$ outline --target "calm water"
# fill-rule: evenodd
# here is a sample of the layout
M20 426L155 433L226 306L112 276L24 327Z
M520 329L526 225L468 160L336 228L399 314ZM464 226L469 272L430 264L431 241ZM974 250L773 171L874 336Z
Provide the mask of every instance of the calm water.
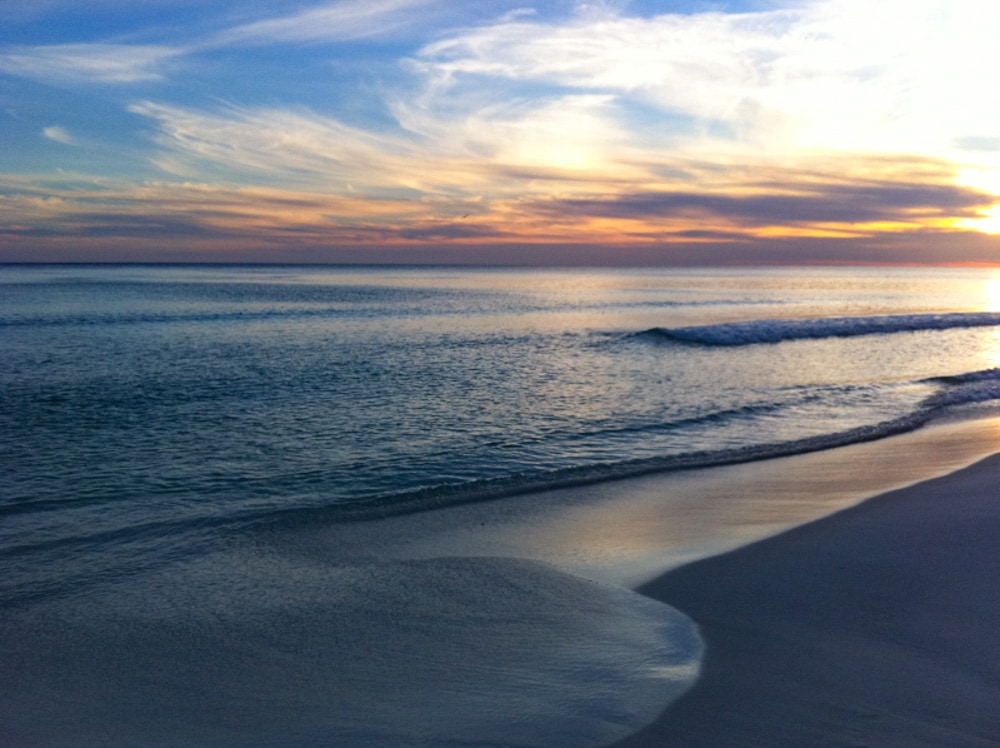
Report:
M571 271L296 267L8 266L0 268L0 564L0 606L19 615L8 638L23 642L11 658L40 643L23 630L110 598L131 600L116 620L128 620L135 605L154 610L164 602L149 592L155 584L192 585L191 573L212 590L246 577L197 564L270 528L348 522L462 502L499 500L536 488L588 482L691 465L709 466L868 440L918 427L933 417L996 404L1000 389L1000 277L984 270L838 269ZM357 745L393 744L400 734L378 738L350 732ZM548 736L540 745L584 744L597 738ZM367 582L383 591L390 573L383 568ZM228 732L206 744L249 744ZM324 743L306 729L295 744ZM57 744L54 738L21 737L25 744ZM45 670L29 657L27 671ZM479 744L455 734L455 744Z

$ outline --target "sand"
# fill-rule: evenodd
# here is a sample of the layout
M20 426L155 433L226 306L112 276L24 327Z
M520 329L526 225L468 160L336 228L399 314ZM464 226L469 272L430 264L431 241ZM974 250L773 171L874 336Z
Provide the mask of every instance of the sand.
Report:
M668 707L654 724L616 745L620 748L644 746L938 746L1000 746L1000 458L999 454L953 474L887 493L841 512L731 552L676 569L639 588L642 593L678 608L698 622L706 647L701 677L690 691Z

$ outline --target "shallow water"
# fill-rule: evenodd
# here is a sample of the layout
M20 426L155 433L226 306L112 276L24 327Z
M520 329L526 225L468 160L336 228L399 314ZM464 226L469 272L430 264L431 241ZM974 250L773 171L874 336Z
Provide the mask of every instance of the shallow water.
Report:
M379 746L432 745L583 746L612 742L653 717L665 701L686 689L697 673L701 644L690 621L670 609L622 588L587 581L538 563L513 559L457 558L402 562L332 564L241 549L201 557L147 577L144 584L114 583L86 596L63 598L7 612L1 649L5 667L3 745L64 745Z

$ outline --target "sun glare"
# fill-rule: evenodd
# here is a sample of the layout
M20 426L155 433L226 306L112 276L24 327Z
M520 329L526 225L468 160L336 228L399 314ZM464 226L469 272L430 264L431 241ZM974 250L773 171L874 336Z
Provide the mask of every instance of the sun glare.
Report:
M1000 235L1000 169L996 168L965 169L960 175L958 181L960 185L995 195L998 202L989 208L981 211L978 217L963 219L956 222L959 227L993 235Z
M983 311L992 312L1000 311L1000 274L995 274L984 282L983 289L983 300L982 305Z
M981 217L973 219L966 219L958 223L961 227L993 235L1000 235L1000 205L996 205L982 213Z

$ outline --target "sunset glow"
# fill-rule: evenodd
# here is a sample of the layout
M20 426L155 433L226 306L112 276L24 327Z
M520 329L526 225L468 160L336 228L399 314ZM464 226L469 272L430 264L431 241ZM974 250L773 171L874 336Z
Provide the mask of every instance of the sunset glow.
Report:
M987 89L1000 7L974 0L920 4L853 0L688 2L509 3L414 0L212 3L177 0L71 2L12 0L0 12L6 33L0 48L0 260L435 262L577 264L742 264L788 262L996 263L1000 258L1000 106Z

